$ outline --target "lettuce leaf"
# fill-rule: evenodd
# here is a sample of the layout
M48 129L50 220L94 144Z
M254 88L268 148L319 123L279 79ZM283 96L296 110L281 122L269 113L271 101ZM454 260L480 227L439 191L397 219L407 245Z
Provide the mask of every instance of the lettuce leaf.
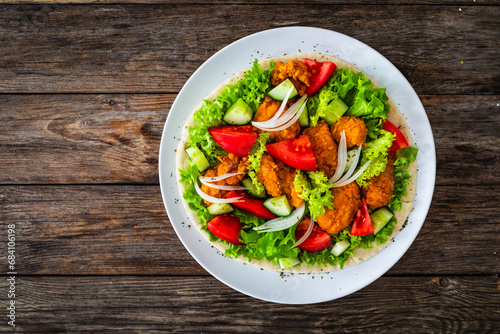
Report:
M325 90L321 89L319 93L310 98L307 103L307 110L309 114L310 120L310 126L315 127L319 119L326 116L326 112L328 108L329 103L339 95L330 90Z
M406 187L411 179L410 173L406 170L412 161L413 162L415 160L418 152L417 148L408 146L408 147L401 149L399 153L400 155L396 160L394 164L394 175L395 181L394 192L388 206L392 211L397 211L401 210L402 206L402 196L406 196Z
M333 197L330 190L333 186L328 183L328 179L324 173L320 171L315 171L307 172L307 176L300 170L296 170L296 175L294 179L294 186L299 194L298 196L308 202L308 208L311 214L316 217L325 213L325 206L331 209L333 205L332 201Z
M265 146L269 137L269 133L265 132L258 135L257 139L255 143L250 152L248 159L251 162L247 169L248 174L252 182L256 189L260 193L264 193L265 189L262 183L258 182L257 173L260 169L262 157L263 153L267 151Z
M255 112L265 97L266 93L271 86L270 79L270 74L274 67L274 63L271 63L271 68L264 72L256 59L251 69L246 72L243 79L234 84L228 85L222 91L213 101L205 100L203 104L193 115L196 125L190 126L188 141L191 147L197 145L204 153L212 166L218 163L217 157L228 154L216 143L208 132L208 128L219 125L224 124L222 118L227 109L239 99L237 98L242 98Z
M249 260L253 259L260 260L264 259L272 261L276 264L279 264L279 259L285 257L297 256L300 251L296 248L291 249L291 248L295 242L295 225L286 230L273 232L260 233L254 230L250 230L248 231L242 230L240 234L240 239L247 245L234 245L224 242L228 247L225 252L225 256L232 256L236 258L240 256L246 257Z
M210 239L212 241L217 238L206 228L206 225L210 220L213 216L209 213L207 208L202 198L198 194L194 186L195 182L198 182L198 169L195 164L190 160L186 169L179 169L181 177L180 182L186 185L185 191L183 197L187 202L190 209L195 212L200 221L203 230L209 233Z
M371 162L367 168L356 181L360 187L367 187L370 183L368 180L372 177L377 176L385 170L388 160L387 158L388 154L387 150L391 147L396 135L384 130L380 130L380 137L374 140L368 142L362 152L360 166L362 166L371 159Z

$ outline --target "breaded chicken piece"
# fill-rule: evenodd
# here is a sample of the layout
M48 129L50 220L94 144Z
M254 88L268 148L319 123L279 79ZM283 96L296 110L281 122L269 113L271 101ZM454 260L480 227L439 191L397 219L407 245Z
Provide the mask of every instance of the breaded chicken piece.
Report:
M260 170L257 173L257 178L259 182L263 184L268 194L274 197L282 195L283 193L277 173L278 173L278 166L270 155L266 153L262 154Z
M279 160L275 161L269 154L264 153L261 160L261 167L257 174L257 178L264 186L268 194L275 197L285 194L290 204L294 207L300 206L305 201L297 196L299 195L296 189L293 182L297 171L291 167L286 165Z
M388 156L388 162L385 170L379 175L368 180L370 183L368 187L361 188L363 195L366 199L367 204L370 209L375 209L379 208L388 204L392 197L394 190L395 181L394 178L394 166L395 156L394 152L390 152Z
M296 189L294 184L294 180L296 175L296 169L287 165L282 162L278 160L276 163L278 167L278 176L280 185L284 192L290 205L296 208L303 204L304 200L298 196L299 194Z
M290 60L289 62L285 63L278 61L275 65L275 69L271 73L271 81L272 85L276 86L288 78L293 83L299 94L301 97L306 92L307 88L310 84L310 80L311 74L308 70L306 65L302 62L297 60Z
M331 130L332 135L334 140L338 143L340 143L341 135L342 131L345 130L346 142L348 148L355 146L365 145L366 141L366 137L368 130L366 124L360 119L355 117L349 116L345 116L340 118L337 122L332 125Z
M280 101L273 100L270 96L266 96L263 102L259 107L257 111L254 116L253 121L261 122L266 121L270 119L276 114L280 107L281 103ZM274 132L270 132L270 139L277 142L289 139L294 138L300 133L300 126L298 121L291 126L286 129L279 131ZM254 132L259 134L265 131L263 131L255 127L253 127Z
M333 205L332 209L325 207L325 214L318 216L317 219L318 224L321 228L323 230L330 234L337 234L351 223L360 207L361 203L360 191L359 188L355 182L352 182L345 186L331 189L331 192L333 196Z
M212 168L208 169L204 175L206 177L213 177L223 175L229 173L235 173L240 172L243 174L236 175L220 181L212 182L213 184L222 185L237 185L243 178L245 173L246 173L249 162L247 158L242 158L242 159L230 153L224 157L218 157L218 160L222 163ZM203 184L201 186L201 190L205 193L213 197L220 198L225 198L227 191L213 188ZM213 204L205 200L205 204L208 206Z
M338 159L338 154L337 145L333 139L328 126L324 120L320 120L315 127L310 127L304 130L303 134L307 135L312 145L314 154L316 158L318 169L324 172L328 178L332 177L337 167Z

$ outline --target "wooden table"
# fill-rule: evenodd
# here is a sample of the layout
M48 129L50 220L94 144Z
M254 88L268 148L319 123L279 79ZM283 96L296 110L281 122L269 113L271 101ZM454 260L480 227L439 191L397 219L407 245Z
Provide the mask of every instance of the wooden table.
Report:
M499 233L500 71L500 0L406 0L386 1L376 0L299 2L290 0L218 1L213 2L136 0L102 1L68 0L87 4L55 4L49 0L44 3L0 4L0 205L2 274L0 332L13 332L7 317L10 300L16 300L15 329L20 332L90 332L97 333L182 332L239 333L261 332L338 333L342 332L423 333L450 332L491 333L500 331ZM170 224L161 199L158 181L158 152L163 126L175 96L192 73L211 55L237 39L262 30L291 25L321 27L347 34L375 48L400 69L421 98L433 129L437 152L437 177L432 206L420 234L403 258L385 275L366 288L339 300L315 305L295 306L267 303L236 292L208 274L185 250ZM15 266L9 270L7 237L9 224L15 224ZM10 271L15 271L15 299L8 297Z

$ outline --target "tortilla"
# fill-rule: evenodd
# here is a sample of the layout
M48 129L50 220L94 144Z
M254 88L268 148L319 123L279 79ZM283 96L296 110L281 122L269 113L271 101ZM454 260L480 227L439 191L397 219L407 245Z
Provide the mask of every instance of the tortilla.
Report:
M396 211L395 214L397 220L397 224L392 234L384 244L377 246L376 242L372 242L372 248L366 249L361 247L354 250L353 253L344 264L344 268L351 266L366 260L378 253L386 247L402 227L413 207L413 199L415 194L416 182L416 174L417 166L415 160L408 168L412 177L407 186L407 194L402 198L403 202L401 211ZM271 261L267 260L253 260L249 261L246 257L239 256L237 260L257 266L264 269L286 272L297 273L317 273L328 272L340 269L339 265L333 265L327 264L326 266L316 265L311 266L304 262L294 267L283 270ZM286 62L293 59L300 60L304 58L312 59L318 61L330 61L336 64L337 68L347 68L355 72L360 72L360 70L348 63L332 56L310 53L301 53L263 60L259 62L263 70L270 68L270 63L279 61ZM179 168L186 168L189 159L184 149L189 146L187 142L189 132L189 127L195 124L193 120L194 112L202 106L202 100L188 118L183 129L179 145L176 152L176 168L177 181L180 180ZM386 118L399 128L405 136L410 146L413 146L409 129L404 117L399 111L395 103L389 98L388 102L391 108L390 112ZM223 253L227 248L220 241L210 242L207 234L201 230L201 224L195 213L189 209L187 201L181 196L184 207L189 217L193 224L200 232L208 242ZM206 100L212 100L220 94L226 85L235 83L243 78L243 74L249 69L246 69L239 72L232 77L225 81L206 96ZM185 185L178 182L180 194L183 194L185 190ZM380 87L373 80L369 78L376 87Z

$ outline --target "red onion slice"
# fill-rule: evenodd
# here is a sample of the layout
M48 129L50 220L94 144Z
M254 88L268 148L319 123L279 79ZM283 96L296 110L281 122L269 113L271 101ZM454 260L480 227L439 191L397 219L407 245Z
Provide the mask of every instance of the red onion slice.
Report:
M245 190L248 188L241 186L237 186L221 185L213 184L205 180L200 176L199 179L201 183L207 186L215 189L231 191L232 190Z
M199 187L197 182L194 183L195 189L200 196L205 200L212 203L229 203L242 202L242 200L240 200L244 197L236 197L232 198L224 199L213 197L203 192Z
M341 177L345 168L347 161L347 151L346 142L345 131L342 131L341 135L341 139L338 148L338 165L336 170L333 176L329 179L328 183L333 183L339 180Z
M310 222L308 228L305 233L290 249L294 248L298 246L304 242L310 235L312 232L314 225L314 219L311 213Z
M229 173L225 174L215 177L206 177L200 176L200 179L203 179L204 181L211 182L223 180L232 176L243 174L245 173L243 172L239 172L237 173Z

